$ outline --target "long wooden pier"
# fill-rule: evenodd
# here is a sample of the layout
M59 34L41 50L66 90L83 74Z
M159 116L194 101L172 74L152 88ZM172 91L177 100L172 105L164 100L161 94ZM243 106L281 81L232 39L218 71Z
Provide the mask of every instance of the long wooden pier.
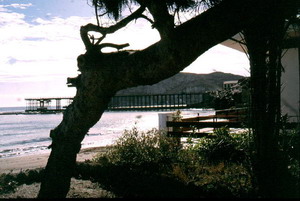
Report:
M165 94L147 95L143 95L121 96L114 96L108 106L108 110L148 110L177 109L190 108L200 106L203 99L203 93L191 93L187 94Z
M145 95L116 96L113 97L111 101L108 105L108 111L119 111L142 110L166 110L175 109L194 108L201 107L201 103L203 102L203 93L189 93L187 94L167 94ZM55 113L64 111L67 106L73 101L73 97L55 97L51 98L26 98L26 108L25 112L30 113Z

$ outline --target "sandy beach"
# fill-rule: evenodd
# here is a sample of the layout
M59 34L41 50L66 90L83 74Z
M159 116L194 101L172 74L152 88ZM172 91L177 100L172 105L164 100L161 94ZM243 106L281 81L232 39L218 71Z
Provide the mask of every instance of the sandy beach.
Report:
M4 158L0 159L0 174L5 173L11 173L9 172L15 173L19 172L22 170L41 168L45 167L49 156L49 152L45 154L35 154L30 155L20 156L9 158ZM82 149L78 155L77 156L77 161L81 162L86 160L90 160L91 159L98 154L101 153L105 152L107 149L107 147L94 147L92 148L88 148Z
M31 155L0 159L0 174L7 173L18 173L22 170L27 170L39 168L44 168L48 160L49 154L37 154L35 155ZM70 190L66 198L111 198L115 196L112 193L103 189L96 183L92 183L91 181L83 180L79 180L72 178ZM35 184L28 185L24 184L20 186L13 192L6 194L0 195L0 199L5 198L36 198L37 195L40 188L40 183L33 183ZM79 162L91 159L98 154L107 151L108 147L95 147L91 148L86 148L81 150L77 157L77 161Z

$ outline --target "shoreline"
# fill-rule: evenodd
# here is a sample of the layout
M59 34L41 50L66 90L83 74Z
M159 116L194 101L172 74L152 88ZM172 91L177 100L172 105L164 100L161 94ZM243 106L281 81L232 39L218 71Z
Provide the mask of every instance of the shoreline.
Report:
M18 173L21 171L35 169L39 168L43 168L46 166L50 153L39 153L37 154L33 154L22 156L20 156L5 158L0 159L0 174L6 173ZM98 154L101 153L106 152L110 146L101 146L99 147L90 147L81 149L79 153L77 155L77 162L83 162L86 160L90 160Z

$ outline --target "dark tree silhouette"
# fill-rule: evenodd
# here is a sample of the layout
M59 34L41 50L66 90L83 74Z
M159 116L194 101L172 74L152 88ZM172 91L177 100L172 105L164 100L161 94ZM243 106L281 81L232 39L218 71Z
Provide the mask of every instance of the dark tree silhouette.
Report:
M281 119L281 73L284 68L281 63L281 59L283 55L282 51L284 48L284 41L288 28L297 14L297 7L294 5L284 4L283 1L278 1L272 5L270 12L266 13L262 20L257 21L243 31L250 59L251 83L251 122L255 143L255 150L256 152L253 167L257 182L260 196L271 198L290 197L296 196L298 190L288 172L287 168L288 164L280 150L278 140L280 130L282 125Z
M68 80L78 88L72 104L68 106L64 113L62 122L50 133L52 140L51 150L38 198L64 198L69 190L71 177L76 163L76 155L80 150L82 141L90 128L100 119L110 100L119 90L136 86L153 84L177 74L207 50L247 28L257 28L252 24L263 19L277 1L294 5L299 3L295 0L220 0L209 1L199 0L93 0L97 15L107 14L117 22L113 26L103 27L99 25L88 24L81 27L80 32L82 40L86 48L86 52L78 57L78 67L81 74L76 78ZM107 34L112 34L129 23L140 18L146 19L160 34L160 41L142 50L130 51L120 50L130 45L125 44L101 43ZM196 11L205 4L210 9L185 22L175 25L174 19L181 12ZM132 6L133 4L137 9L125 18L120 18L123 10ZM100 50L106 47L113 47L119 51L104 53ZM89 31L94 31L103 35L98 39L89 36Z

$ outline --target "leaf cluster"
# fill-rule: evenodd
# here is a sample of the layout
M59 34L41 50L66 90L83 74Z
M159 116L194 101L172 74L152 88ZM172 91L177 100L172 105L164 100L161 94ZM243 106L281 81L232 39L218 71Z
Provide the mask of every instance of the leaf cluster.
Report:
M152 4L163 4L168 7L169 10L172 11L178 12L179 11L183 12L191 10L197 10L200 6L208 8L216 5L222 1L223 0L160 0L156 2L152 0L92 0L92 5L97 9L102 12L103 12L100 16L107 14L107 15L115 20L116 20L120 19L125 8L129 8L129 9L133 6L139 5L147 7L148 6Z
M113 18L116 20L118 20L120 18L122 11L125 8L123 7L137 2L133 0L92 0L92 5L97 9L104 12L103 14L107 14L108 16Z

